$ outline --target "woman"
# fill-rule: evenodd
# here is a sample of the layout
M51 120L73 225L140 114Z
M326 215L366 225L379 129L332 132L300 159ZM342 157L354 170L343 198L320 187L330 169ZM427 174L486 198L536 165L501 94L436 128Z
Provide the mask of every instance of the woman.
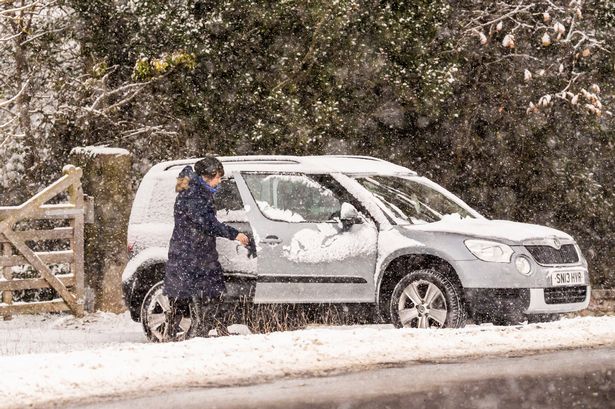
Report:
M214 195L224 173L222 163L214 157L207 157L195 163L194 172L189 165L181 171L176 188L178 192L174 209L175 224L169 247L168 259L164 281L164 294L169 297L170 305L165 333L165 341L174 340L179 330L179 323L182 317L189 314L190 301L194 301L197 333L205 337L215 319L218 335L227 334L226 328L214 315L214 311L218 309L225 287L222 268L219 262L216 247L216 237L222 237L231 240L238 240L246 247L249 243L248 237L230 226L224 224L217 220L214 204Z

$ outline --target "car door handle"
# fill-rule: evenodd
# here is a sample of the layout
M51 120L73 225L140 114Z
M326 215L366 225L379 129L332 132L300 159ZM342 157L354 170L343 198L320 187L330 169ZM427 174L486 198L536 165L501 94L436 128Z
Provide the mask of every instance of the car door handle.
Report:
M279 244L283 241L277 236L273 235L269 235L265 237L265 239L260 240L260 243L263 244L268 244L272 245L275 244Z

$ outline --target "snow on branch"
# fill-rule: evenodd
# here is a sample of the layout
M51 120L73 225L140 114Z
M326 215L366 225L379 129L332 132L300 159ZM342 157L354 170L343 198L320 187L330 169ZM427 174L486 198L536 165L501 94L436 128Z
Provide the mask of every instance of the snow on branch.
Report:
M481 28L492 25L499 22L512 17L517 14L528 10L533 7L534 7L534 3L532 3L521 8L521 4L517 5L513 10L503 15L497 17L491 20L486 22L467 29L465 33L472 32L479 32ZM469 25L478 21L482 16L469 23Z
M0 17L6 17L12 19L21 19L22 16L15 16L14 13L26 12L33 9L42 2L39 0L34 1L34 2L13 8L0 10ZM0 0L0 4L8 4L13 3L13 0Z
M17 120L17 119L16 115L15 117L9 120L3 124L0 124L0 129L3 129L8 127L12 124Z
M10 99L0 102L0 108L6 107L7 106L15 102L24 92L29 84L30 80L31 79L27 79L18 93Z
M122 133L122 138L129 138L137 136L146 133L154 133L162 135L171 136L175 136L179 134L174 131L165 130L163 125L158 125L156 126L143 126L139 128L135 129L131 129L126 131Z
M70 27L67 25L60 28L49 30L48 30L38 33L35 35L20 43L20 46L23 46L37 39L49 34L60 32L64 31Z
M150 81L143 83L130 83L110 91L106 91L102 93L97 98L87 109L93 111L97 110L98 106L106 99L110 97L121 93L125 91L137 88L137 91L132 94L130 99L134 98L134 96L140 92L148 85L152 82ZM105 111L110 109L111 107L115 107L123 105L123 100L115 104L110 107L105 109Z

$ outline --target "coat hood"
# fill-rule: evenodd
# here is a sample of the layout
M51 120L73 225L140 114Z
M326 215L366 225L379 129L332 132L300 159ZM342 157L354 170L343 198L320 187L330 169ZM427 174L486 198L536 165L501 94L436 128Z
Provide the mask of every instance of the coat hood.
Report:
M185 191L189 189L193 189L198 186L198 188L204 188L211 193L215 193L217 189L210 186L193 170L191 166L185 166L179 174L177 178L176 187L176 192L181 192Z
M182 169L177 178L176 186L175 188L176 192L181 192L187 190L190 186L192 181L193 185L196 181L196 174L191 166L187 166Z

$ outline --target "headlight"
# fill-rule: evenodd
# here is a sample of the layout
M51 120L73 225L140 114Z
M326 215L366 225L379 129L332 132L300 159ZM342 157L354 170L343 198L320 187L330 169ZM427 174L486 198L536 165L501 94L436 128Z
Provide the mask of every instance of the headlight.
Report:
M514 252L512 248L505 244L493 241L469 239L464 242L469 251L478 258L484 261L504 263L509 263Z
M574 245L578 255L580 262L586 267L588 267L588 264L586 259L581 251L580 247L575 243Z
M531 264L530 260L526 257L521 255L521 256L516 257L515 262L515 266L520 274L526 275L527 276L531 274Z

